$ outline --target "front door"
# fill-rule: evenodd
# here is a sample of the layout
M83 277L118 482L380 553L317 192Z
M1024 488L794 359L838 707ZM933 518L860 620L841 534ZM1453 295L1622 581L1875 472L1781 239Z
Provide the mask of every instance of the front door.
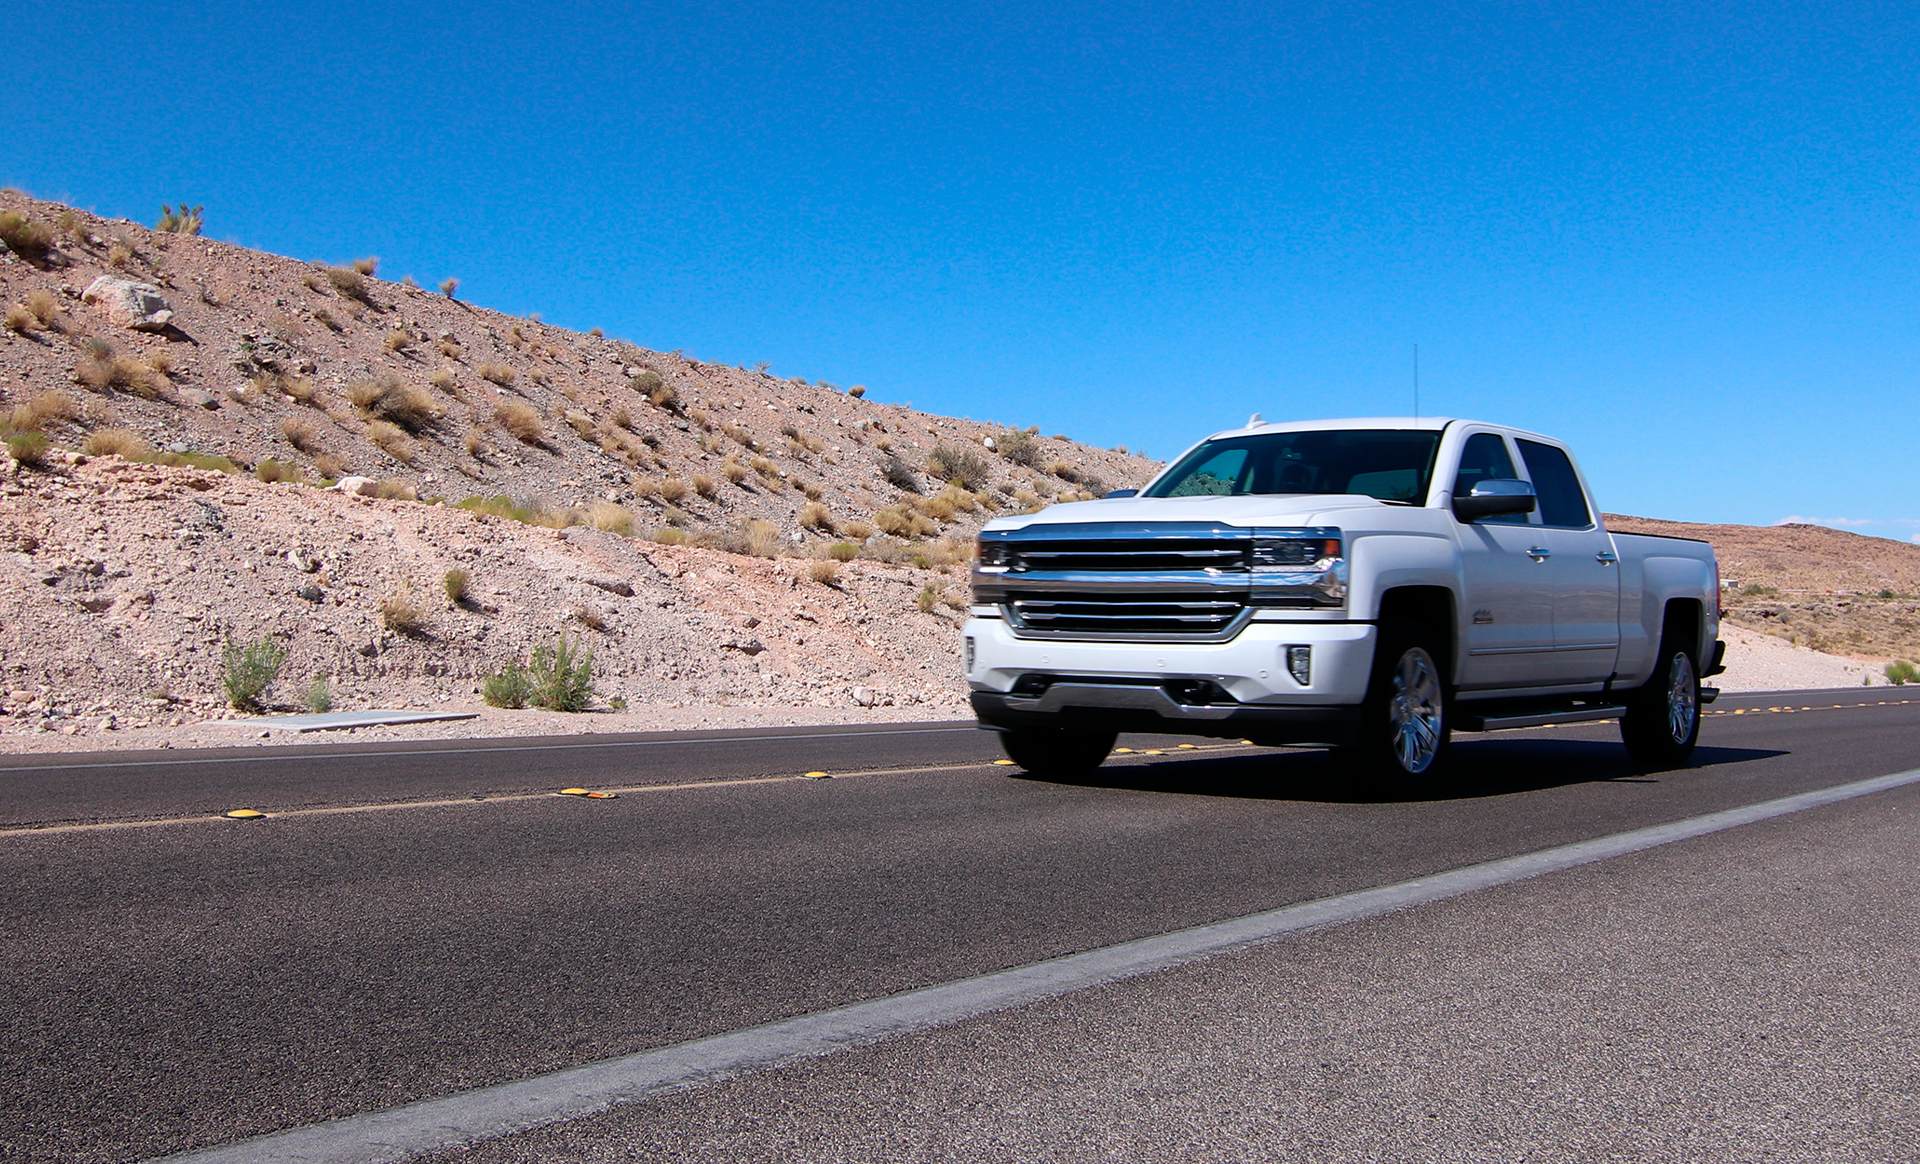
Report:
M1536 685L1554 647L1551 559L1531 552L1542 548L1541 529L1528 523L1526 515L1506 515L1462 525L1460 532L1465 587L1467 655L1461 673L1462 690L1485 690ZM1518 477L1501 434L1481 431L1470 436L1465 443L1453 495L1464 496L1482 479Z

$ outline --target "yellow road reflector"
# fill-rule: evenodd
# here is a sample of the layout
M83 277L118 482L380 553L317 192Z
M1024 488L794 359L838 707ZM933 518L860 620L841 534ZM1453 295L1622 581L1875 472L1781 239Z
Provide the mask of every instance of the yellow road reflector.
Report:
M998 766L1012 766L1016 763L1010 759L999 759L992 762Z
M829 774L823 771L810 771L803 774L805 778L814 779L826 779L830 778Z
M583 797L589 795L589 790L577 787L572 787L560 790L559 795L578 796Z
M265 814L256 810L242 808L229 811L223 815L229 818L236 819L253 819L264 818Z
M617 798L618 794L613 792L596 791L586 793L586 798L603 799L608 799Z
M1196 750L1198 746L1190 744L1182 744L1177 747L1184 750Z
M1114 749L1115 754L1131 754L1134 750L1130 748L1121 747Z
M1142 754L1151 755L1163 755L1166 753L1162 750L1156 749L1149 749Z

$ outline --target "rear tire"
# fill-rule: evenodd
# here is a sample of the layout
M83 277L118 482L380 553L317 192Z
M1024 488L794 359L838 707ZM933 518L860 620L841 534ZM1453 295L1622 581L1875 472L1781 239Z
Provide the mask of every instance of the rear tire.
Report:
M1060 728L1022 728L1000 732L1001 742L1009 758L1032 775L1051 778L1070 778L1083 777L1098 769L1110 753L1118 733Z
M1696 746L1700 720L1698 669L1689 645L1678 642L1674 636L1663 633L1658 665L1649 680L1630 697L1621 720L1622 739L1631 757L1643 766L1674 767L1687 763Z
M1370 686L1361 710L1360 738L1355 746L1340 751L1339 757L1357 775L1394 793L1418 793L1437 787L1443 779L1450 751L1450 697L1433 635L1415 626L1383 627Z

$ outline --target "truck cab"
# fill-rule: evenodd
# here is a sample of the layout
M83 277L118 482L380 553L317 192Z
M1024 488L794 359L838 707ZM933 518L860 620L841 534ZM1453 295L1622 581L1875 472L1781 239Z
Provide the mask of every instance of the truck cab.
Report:
M1000 732L1012 759L1034 771L1079 772L1102 762L1120 730L1244 738L1258 744L1331 746L1362 769L1402 784L1429 784L1444 772L1451 732L1619 717L1628 749L1644 763L1684 763L1697 738L1700 704L1716 694L1699 681L1719 668L1717 568L1711 547L1700 541L1609 533L1570 448L1550 436L1469 420L1383 418L1267 424L1256 419L1243 428L1214 434L1187 450L1140 490L989 522L979 538L964 664L980 726Z

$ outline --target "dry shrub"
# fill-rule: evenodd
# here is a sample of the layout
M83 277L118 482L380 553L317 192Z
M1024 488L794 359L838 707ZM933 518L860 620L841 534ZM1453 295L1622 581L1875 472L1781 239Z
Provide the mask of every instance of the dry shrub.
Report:
M307 418L296 416L288 416L281 421L281 434L292 447L299 451L311 454L318 450L318 430Z
M344 331L344 325L322 308L314 308L311 313L313 319L333 332L338 333Z
M607 620L604 613L596 606L590 603L582 603L575 607L572 616L575 621L595 631L605 631L607 624Z
M757 449L756 438L747 430L731 422L723 422L720 427L723 435L742 447L750 451Z
M695 473L691 479L692 491L701 497L711 499L717 494L717 484L714 479L704 474Z
M439 283L439 291L450 300L455 298L458 286L458 280L453 278L449 278Z
M802 527L830 534L834 532L836 527L830 512L825 505L817 501L810 501L800 509L797 520Z
M615 533L624 537L632 536L635 524L634 514L625 507L608 501L600 500L588 504L585 513L586 523L595 529Z
M737 485L743 482L748 474L748 470L730 457L723 461L720 467L721 473L729 482Z
M112 455L131 460L143 459L151 455L153 450L139 434L124 428L97 429L86 437L81 450L90 455L104 456Z
M462 355L462 349L456 341L444 339L438 342L437 349L442 356L448 359L458 361Z
M984 456L969 446L939 443L928 453L925 464L928 474L938 480L956 482L967 490L976 491L986 487L992 477L992 468Z
M53 230L45 225L16 212L0 212L0 242L4 242L8 248L35 266L43 264L53 245Z
M915 602L918 609L924 612L932 612L940 601L941 592L933 583L926 583L916 596Z
M804 482L799 482L798 487L804 496L810 501L817 501L823 496L823 489L818 483Z
M1030 490L1017 490L1013 495L1012 499L1015 504L1022 507L1022 512L1031 513L1045 507L1045 503L1039 495Z
M497 423L517 440L530 445L541 446L545 444L545 433L539 413L527 404L509 401L500 403L494 410L494 417Z
M1071 463L1064 460L1056 460L1047 465L1047 473L1062 480L1071 482L1079 480L1079 473Z
M174 357L167 349L160 348L147 355L145 362L150 371L163 376L169 375L175 367Z
M143 362L115 354L111 346L99 341L93 341L76 365L75 377L86 387L96 392L122 389L142 398L151 399L158 396L162 381Z
M59 330L57 323L63 313L58 299L50 292L40 289L31 292L25 297L25 306L42 325Z
M407 383L393 373L383 373L370 380L359 380L347 386L346 399L365 416L394 423L410 432L417 433L441 417L443 411L430 393Z
M384 420L374 420L367 424L365 432L370 441L395 459L405 464L410 464L418 453L399 426Z
M331 480L336 480L345 474L346 464L342 458L335 454L327 452L322 452L314 455L313 459L315 469L324 478Z
M841 562L849 561L859 556L861 550L860 546L851 542L841 541L828 546L826 552L831 559Z
M619 428L631 431L634 427L634 422L629 411L623 407L614 409L610 418L612 423Z
M670 526L654 530L649 536L653 542L665 545L685 545L689 540L689 536L684 530Z
M468 455L477 459L481 457L486 450L485 436L479 428L467 428L463 438L463 446Z
M5 329L20 334L26 334L37 330L41 325L37 317L23 304L14 304L8 308L5 318Z
M80 416L80 403L71 394L57 388L37 392L16 404L10 412L9 427L16 431L39 431L49 424L73 420Z
M876 531L874 526L865 521L856 520L846 524L841 531L844 536L858 542L863 542L874 535Z
M865 385L855 384L849 388L847 394L856 399L863 397L867 391Z
M404 353L412 347L414 339L410 333L403 329L394 329L388 333L382 344L383 350L390 353Z
M352 262L351 269L356 273L364 277L371 277L376 274L380 259L376 256L358 258Z
M593 440L596 436L596 427L592 418L584 412L578 410L570 409L562 412L562 418L575 432L582 440Z
M742 530L746 540L747 552L755 556L766 557L775 557L783 546L777 527L772 522L761 519L748 519L743 523Z
M481 378L502 387L511 387L515 380L517 373L512 367L502 364L488 362L480 364L475 370Z
M778 466L769 458L762 456L753 456L750 461L752 469L762 477L770 480L777 479L779 473Z
M691 490L689 485L683 480L676 477L671 477L661 481L660 496L669 502L676 503L685 499Z
M329 267L323 272L327 282L342 297L364 303L369 302L369 288L366 277L360 271L350 268Z
M427 613L414 599L410 591L403 588L384 599L380 607L381 619L386 628L395 633L411 637L419 634L426 625Z
M386 478L376 483L374 497L382 499L408 501L418 501L417 489L414 484L404 479L396 478Z
M690 413L690 419L704 431L709 432L713 431L714 426L708 413L703 410L697 409Z
M457 567L448 570L443 577L443 589L450 603L456 606L464 605L468 597L470 578L469 571Z
M875 442L876 449L883 453L888 453L892 451L894 442L890 436L882 435Z
M839 562L830 558L816 559L809 563L808 572L813 581L821 584L830 586L835 584L841 567Z
M265 458L255 466L255 477L263 483L291 482L304 483L305 479L303 471L296 465L271 458Z
M932 536L938 532L938 526L925 514L904 504L881 509L874 515L873 524L880 532L896 537L918 538Z
M454 391L456 383L456 375L450 368L439 368L430 374L428 380L429 384L436 389L443 391Z
M940 522L949 522L954 519L956 510L952 501L944 494L921 501L917 507L922 513Z
M979 507L979 499L978 495L963 488L950 484L939 496L936 500L943 500L956 511L968 513L975 512Z
M1033 467L1041 454L1040 446L1034 434L1023 430L1009 430L996 437L996 449L1000 456L1009 462L1020 466Z
M906 492L918 494L922 488L919 476L909 464L899 457L888 453L879 461L879 467L882 477L891 485Z

